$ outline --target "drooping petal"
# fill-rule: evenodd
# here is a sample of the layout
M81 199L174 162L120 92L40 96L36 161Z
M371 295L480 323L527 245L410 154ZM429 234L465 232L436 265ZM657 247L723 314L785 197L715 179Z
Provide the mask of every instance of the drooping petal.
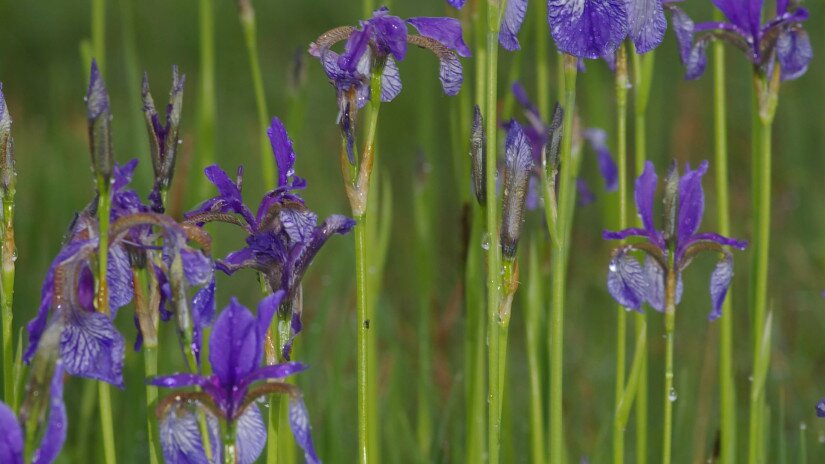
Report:
M646 255L644 265L645 273L648 280L648 291L646 296L646 300L651 307L660 312L664 312L665 308L665 274L662 268L650 257ZM679 305L683 292L683 284L681 272L678 274L676 285L676 295L675 304Z
M295 174L294 165L296 157L293 147L292 141L289 137L284 125L278 117L274 117L267 132L275 159L278 171L278 187L284 187L288 185L288 179Z
M381 102L388 102L393 100L402 91L402 84L398 67L394 58L390 56L388 58L383 71L381 85L382 85L381 98Z
M561 52L582 58L597 59L616 49L628 34L628 21L625 0L548 0L547 6L548 21L552 36Z
M657 234L653 219L653 212L655 195L658 183L658 179L652 162L647 161L642 174L636 179L634 196L638 215L641 219L643 225L649 234Z
M704 196L702 184L702 178L708 168L708 161L703 161L696 170L691 170L689 166L686 167L686 171L679 181L679 195L677 227L677 243L684 243L699 229L704 211Z
M637 53L643 54L656 48L662 43L667 25L662 4L662 0L631 0L628 5L629 35L635 46Z
M124 339L114 326L108 317L100 313L71 308L63 311L63 329L60 336L60 356L64 363L66 371L72 375L100 380L122 388L123 384L122 368L124 361Z
M263 340L267 331L271 325L274 315L276 314L285 294L284 290L279 290L274 293L265 297L259 302L257 314L257 329L259 338Z
M787 31L783 31L779 36L776 43L776 50L780 65L783 80L792 80L802 76L807 70L809 64L813 57L813 53L809 37L806 31L800 27L791 27Z
M711 275L710 284L710 291L712 306L713 308L709 315L709 321L713 321L719 318L722 314L722 306L730 286L733 275L733 256L727 253L717 264Z
M692 19L680 8L670 5L669 8L672 13L672 24L679 48L680 58L683 65L688 64L693 46L694 23Z
M696 80L704 74L707 64L707 47L709 43L709 37L703 37L694 44L690 50L686 60L684 63L685 69L685 80Z
M747 241L726 237L716 233L700 233L698 234L694 234L691 238L690 243L694 243L700 241L709 241L717 243L724 246L730 246L739 250L743 250L747 247L748 243Z
M279 212L279 218L282 226L286 232L289 238L289 246L309 240L317 223L317 215L305 207L291 207L287 206Z
M461 10L465 4L467 0L447 0L447 3L454 8Z
M409 35L408 40L411 44L428 49L436 55L440 62L439 77L444 93L449 96L454 96L460 91L463 80L463 70L462 65L456 53L434 39L417 35Z
M499 43L506 49L512 51L520 49L520 45L517 37L526 13L528 2L527 0L508 0L506 6L499 34Z
M225 259L216 261L216 268L228 275L232 275L237 270L244 268L254 267L256 262L253 250L249 246L230 253Z
M267 433L259 408L256 404L251 404L244 412L237 421L237 430L236 443L238 454L238 464L252 464L257 460L266 445Z
M277 364L265 366L258 368L250 374L245 377L238 385L240 391L245 389L255 382L262 380L276 380L283 379L297 373L307 369L307 366L298 362L286 362ZM242 401L242 398L237 399Z
M64 374L63 363L59 360L55 365L49 392L49 402L50 406L46 429L43 435L39 448L35 452L32 458L32 464L50 464L56 459L62 449L66 439L67 429L67 415L63 396ZM0 458L0 462L7 462ZM2 457L2 451L0 451L0 457Z
M817 417L824 418L825 418L825 398L823 398L817 403L816 408L816 413Z
M0 402L0 462L12 464L23 464L23 450L24 444L22 431L15 414L5 403Z
M212 280L213 276L213 263L207 256L200 251L188 248L181 249L181 256L184 274L189 285L194 286L198 286L206 284Z
M118 309L128 304L133 299L134 289L132 279L131 265L128 253L123 246L115 244L109 248L108 257L106 278L108 285L109 302L110 308L114 317Z
M203 443L198 420L198 415L191 406L180 403L172 406L160 421L159 433L164 460L169 464L210 464L203 447ZM217 424L210 414L209 417L210 441L213 448L213 456L217 456L219 449L216 430Z
M308 413L302 397L299 395L291 395L289 401L289 421L292 432L297 444L304 450L305 461L309 464L321 463L316 453L311 435L311 426L309 420Z
M471 52L464 41L462 35L461 23L456 18L442 17L415 17L407 19L407 23L411 24L422 36L436 40L446 47L455 51L459 56L466 57L471 56ZM517 3L524 0L514 0L508 3L508 10L510 3Z
M262 341L258 337L256 320L248 309L243 306L233 297L228 305L221 313L215 322L209 343L210 350L209 359L214 372L218 377L223 387L231 387L237 385L240 380L254 370L260 362Z
M609 266L607 280L608 290L612 297L621 305L629 309L640 310L642 304L645 300L649 285L647 277L637 259L631 256L624 250L620 250L611 260Z
M615 191L618 187L618 168L607 145L607 133L603 129L597 128L591 128L584 131L584 136L596 153L600 172L605 182L605 190L609 192Z
M591 204L596 201L596 196L585 180L581 178L576 178L577 200L577 204L580 206L586 206Z
M216 309L215 298L216 283L214 278L205 286L198 290L193 297L192 302L192 308L193 320L196 327L201 328L210 325L214 318Z

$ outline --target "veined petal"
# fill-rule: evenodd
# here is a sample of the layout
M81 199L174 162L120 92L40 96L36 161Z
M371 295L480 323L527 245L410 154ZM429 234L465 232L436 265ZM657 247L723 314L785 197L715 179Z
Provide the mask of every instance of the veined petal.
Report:
M23 450L24 444L22 431L15 414L5 403L0 402L0 434L0 462L12 464L23 464Z
M223 387L231 387L237 385L240 380L254 370L260 364L262 343L257 334L257 322L249 310L243 306L233 297L228 305L221 313L215 322L209 343L210 350L209 359L214 372L218 377Z
M715 268L711 275L710 284L710 295L713 308L709 315L709 321L713 321L719 318L722 314L722 306L730 286L733 275L733 257L728 253L717 263Z
M679 180L679 195L677 227L677 242L683 242L688 241L698 229L700 225L704 211L704 196L702 184L702 177L707 172L708 166L708 161L703 161L696 170L691 170L688 164L684 174ZM678 243L677 247L682 244Z
M90 312L79 309L67 308L63 313L63 329L60 336L60 356L64 363L66 371L72 375L100 380L122 388L123 384L122 368L124 361L124 339L114 326L110 318L100 313Z
M311 426L309 420L308 413L302 397L299 395L291 395L289 401L289 421L292 432L297 444L304 450L305 461L309 464L320 464L320 461L316 453L311 435Z
M611 260L608 271L607 282L608 290L612 297L621 305L629 309L640 310L642 304L648 291L649 282L645 273L637 259L627 254L626 250L619 250Z
M456 18L442 17L415 17L407 19L407 23L411 24L422 36L436 40L446 47L455 51L459 56L466 57L471 56L471 52L464 41L462 35L461 23ZM510 3L521 1L527 2L525 0L515 0L508 2L508 10Z
M761 20L761 12L763 4L763 0L713 0L713 4L727 17L730 22L742 29L749 32L752 37L757 37Z
M213 276L213 264L211 259L198 250L187 248L181 249L181 256L184 274L187 281L191 286L197 286L206 284L212 280Z
M251 404L238 419L237 426L236 444L238 451L238 464L252 464L257 460L266 445L267 433L259 408L256 404Z
M807 70L809 64L813 57L813 53L809 37L806 31L800 27L791 27L787 31L783 31L779 36L776 43L776 50L780 65L782 76L782 80L792 80L802 76Z
M352 74L358 70L358 65L363 55L368 52L369 40L369 32L365 30L353 30L346 42L344 53L338 57L337 65L341 70Z
M213 275L212 279L208 284L197 291L193 297L192 302L192 308L193 320L196 326L200 328L207 326L214 320L216 308L215 299L216 282Z
M32 464L49 464L55 460L59 454L65 442L67 431L67 417L65 405L63 398L64 372L62 361L58 361L55 366L49 392L49 402L50 406L47 425L40 446L32 458ZM2 451L0 451L0 457L2 457ZM1 462L7 462L4 460L0 459Z
M667 25L662 4L662 0L632 0L629 2L628 15L630 37L634 44L637 53L643 54L656 48L662 43Z
M628 21L625 0L548 0L548 21L552 36L560 51L582 58L596 59L617 48L627 35L628 31Z
M506 6L499 34L499 43L506 49L512 51L520 49L520 45L517 37L526 13L528 2L527 0L508 0Z
M383 71L381 85L382 85L381 94L381 102L387 102L392 101L402 91L402 84L398 67L394 58L392 56L388 57Z
M650 234L656 235L657 234L653 220L653 211L655 195L658 183L658 179L652 162L647 161L642 174L637 179L635 183L635 190L634 194L637 212L646 231Z
M355 223L352 219L339 215L332 215L314 230L311 239L291 251L284 267L282 286L287 292L286 298L291 298L306 270L317 253L326 241L334 234L346 234L354 227Z
M646 300L651 307L660 312L664 312L665 308L665 275L663 270L656 261L646 255L644 266L649 285ZM683 292L683 282L681 273L678 274L676 285L676 298L675 302L678 306L681 300Z
M292 141L289 137L284 125L278 117L274 117L267 132L275 159L278 171L278 187L284 187L288 185L288 179L295 174L294 167L296 156L293 147Z
M289 246L305 241L309 239L317 223L317 215L302 205L293 207L291 206L285 206L279 213L279 218L281 223L289 238Z
M122 245L114 244L109 248L108 257L106 278L109 289L109 303L113 318L118 309L128 304L132 300L134 292L130 260L128 254Z
M686 69L685 74L685 80L695 80L702 76L705 71L707 64L707 55L706 51L710 40L708 36L698 39L697 41L690 50L684 65Z
M693 47L693 38L695 23L681 8L671 5L669 7L672 13L672 24L679 48L680 58L683 65L687 64L690 59L691 51Z
M600 172L605 182L605 190L609 192L615 191L618 187L618 168L607 145L607 133L603 129L595 128L591 128L584 131L584 136L596 153Z
M408 36L408 40L411 44L428 49L434 53L438 58L440 62L439 78L441 82L444 93L449 96L454 96L460 91L463 80L463 70L462 65L455 52L451 50L439 42L433 39L413 34Z
M160 441L165 461L169 464L210 464L203 447L203 443L198 420L198 415L189 405L177 404L170 408L160 421L159 430ZM213 449L213 456L218 456L220 451L217 429L217 422L210 413L206 412L208 419L208 426L210 433L210 442Z

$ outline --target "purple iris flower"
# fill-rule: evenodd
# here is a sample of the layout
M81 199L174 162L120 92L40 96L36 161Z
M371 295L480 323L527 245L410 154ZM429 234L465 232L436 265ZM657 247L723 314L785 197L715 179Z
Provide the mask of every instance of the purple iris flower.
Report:
M550 128L543 120L536 105L530 100L525 88L517 81L512 84L512 90L516 100L522 108L527 123L524 127L524 132L530 143L534 166L527 197L527 209L532 210L539 207L539 197L542 162L542 152L549 140ZM615 191L618 186L618 169L606 143L607 136L604 130L596 128L584 130L584 137L596 153L600 172L605 182L605 190L609 192ZM594 194L584 179L577 179L578 205L587 205L596 200Z
M825 398L823 398L817 403L816 408L816 413L817 417L824 418L825 418Z
M710 294L713 308L708 318L712 321L721 316L721 307L733 277L733 257L726 247L745 249L747 242L722 236L715 233L698 233L704 209L704 195L701 181L708 168L707 161L703 161L695 171L688 165L683 176L679 177L675 164L671 166L665 184L665 223L663 231L656 229L653 219L654 198L657 187L657 178L653 164L648 161L643 172L635 182L635 199L637 210L644 228L629 228L617 232L605 231L602 236L607 240L623 240L629 237L642 237L644 242L626 245L614 250L610 263L607 281L609 292L618 303L627 308L640 311L644 301L659 312L665 311L665 279L669 272L677 272L676 304L682 293L681 274L698 252L709 251L718 253L721 257L711 275L710 284ZM646 253L643 265L630 252L636 250Z
M60 453L66 438L67 428L67 418L65 406L63 399L63 364L59 361L55 364L48 393L49 409L46 417L37 419L39 424L45 421L45 429L42 435L40 447L33 453L31 464L48 464L54 461ZM0 462L7 464L24 464L24 448L25 444L24 433L20 423L26 423L22 412L19 420L11 409L4 403L0 402Z
M445 95L454 96L460 91L463 80L463 70L458 56L469 57L471 53L464 41L460 22L454 18L442 17L413 17L406 20L390 15L387 7L381 7L373 13L372 18L360 22L359 28L347 26L339 27L326 32L310 45L309 53L319 59L330 81L337 91L339 107L338 122L347 141L347 151L351 163L355 163L353 151L355 123L358 109L362 107L370 97L370 77L373 69L382 72L381 102L391 101L401 92L402 86L397 63L406 57L407 43L431 50L440 60L439 76ZM331 50L332 46L346 39L344 51L340 54ZM414 27L420 35L407 33L407 24Z
M349 232L356 223L351 219L340 215L331 215L319 225L317 215L307 208L303 200L295 191L306 187L306 181L295 175L294 166L296 155L283 123L275 117L268 132L279 174L278 187L264 195L255 214L245 205L242 196L242 170L239 170L237 179L234 183L225 172L216 165L207 167L205 172L210 181L217 187L219 194L203 203L185 215L188 222L200 225L215 221L232 223L243 228L248 235L246 239L247 246L231 253L215 264L217 268L229 275L240 269L249 268L263 273L272 291L282 289L286 292L285 304L290 305L298 293L301 279L312 260L327 240L334 234L344 234ZM292 305L291 323L293 335L283 348L284 357L288 360L292 339L301 329L301 318L300 305Z
M265 447L267 431L256 401L275 392L289 395L289 422L296 441L303 450L308 463L320 463L314 449L307 411L299 389L280 380L307 368L300 363L290 362L273 365L261 366L266 331L285 294L279 291L261 300L256 317L246 308L233 299L216 320L210 339L209 361L214 373L209 377L186 373L154 378L149 382L153 385L170 388L199 387L203 392L178 393L163 400L158 408L161 444L166 461L173 464L180 463L207 462L197 421L198 409L207 415L212 443L218 444L218 421L223 422L228 428L236 428L236 443L240 464L252 464ZM220 456L221 448L216 446L212 455Z
M744 52L759 73L767 74L777 60L780 67L782 80L796 79L805 73L813 55L810 40L802 25L809 15L807 9L795 5L791 6L789 0L776 0L776 15L764 24L762 19L763 0L713 0L714 5L726 16L727 22L706 22L695 24L684 11L674 6L669 6L673 11L673 22L680 48L681 61L686 68L686 79L697 79L703 74L707 63L706 49L710 41L719 39L727 41Z
M152 264L168 280L173 282L184 281L190 286L211 286L213 281L213 264L205 254L187 245L187 232L169 217L149 212L135 192L127 188L137 162L133 161L123 166L115 164L113 171L111 221L106 281L109 288L110 317L94 309L95 285L93 271L98 253L99 233L95 208L97 201L92 201L86 209L77 215L70 229L67 240L49 268L42 286L40 305L36 317L28 323L29 343L24 359L28 364L39 350L57 352L68 374L104 381L123 388L124 338L112 324L118 309L128 304L133 298L132 262L135 257L157 247L158 240L163 237L163 258ZM208 304L193 304L195 325L199 327L210 322ZM176 257L180 257L183 275L176 277L171 274L172 263ZM163 232L160 236L152 233L152 225L159 226Z

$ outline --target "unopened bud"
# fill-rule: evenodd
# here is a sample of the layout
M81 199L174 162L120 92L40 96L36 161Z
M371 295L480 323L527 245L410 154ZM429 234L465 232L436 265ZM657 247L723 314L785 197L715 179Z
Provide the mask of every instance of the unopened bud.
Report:
M471 171L474 193L480 205L484 206L486 203L487 192L485 178L487 162L486 145L486 136L483 118L479 107L477 104L474 108L470 145Z
M2 182L2 190L3 195L14 195L16 177L16 173L13 153L14 149L13 139L11 133L12 120L9 114L2 89L2 83L0 83L0 182Z
M533 166L532 152L530 144L520 124L515 121L511 121L505 144L505 167L502 220L500 241L503 255L506 260L512 261L515 257L524 219L524 212L530 177Z
M559 168L560 158L560 151L562 139L564 110L557 102L554 107L551 123L548 132L547 144L543 147L542 161L547 174L548 179L554 179Z
M165 124L161 124L149 87L148 76L144 73L142 89L143 108L150 144L151 157L155 175L155 187L164 190L168 189L173 178L177 152L179 145L179 129L182 107L182 103L185 75L179 75L177 66L172 67L172 86L170 91Z
M113 166L113 153L111 135L111 124L112 116L110 108L108 93L96 62L93 59L91 68L90 79L86 98L90 149L92 158L92 166L96 175L101 176L107 181L111 177Z
M679 176L677 165L674 160L669 167L665 180L663 201L664 205L664 232L666 240L672 240L676 238L676 228L678 212Z

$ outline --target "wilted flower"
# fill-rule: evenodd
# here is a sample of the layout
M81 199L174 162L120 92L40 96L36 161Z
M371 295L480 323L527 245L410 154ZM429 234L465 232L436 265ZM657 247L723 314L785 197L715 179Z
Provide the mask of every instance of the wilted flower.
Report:
M293 191L305 188L307 182L295 175L294 166L296 155L283 123L276 116L268 132L279 173L278 186L264 195L255 214L244 204L241 192L243 171L239 169L237 181L233 182L223 170L215 164L205 169L206 175L219 191L219 195L206 201L185 215L190 223L202 225L207 222L225 222L241 226L248 235L246 239L247 246L228 255L225 259L217 261L216 267L229 275L240 269L249 268L262 273L273 291L283 289L286 293L285 303L290 304L298 291L302 277L316 254L331 235L348 233L355 224L353 220L340 215L333 215L317 225L317 215L306 207L302 198ZM294 305L292 315L292 325L293 337L301 330L300 305ZM284 347L284 356L288 360L291 340Z
M314 450L307 411L299 389L280 380L305 369L302 364L291 362L261 367L265 334L284 294L282 290L262 300L259 304L257 318L246 308L233 299L216 320L209 342L209 361L214 373L209 377L186 373L154 378L149 383L167 388L200 387L202 392L178 393L163 400L157 409L160 420L160 439L165 459L171 463L207 462L197 418L198 410L207 415L214 456L220 456L221 448L217 446L219 434L217 421L221 421L230 429L234 430L239 464L250 464L256 460L265 446L267 433L257 402L260 398L276 393L289 395L289 422L296 441L304 451L308 463L320 462Z
M63 399L63 369L62 364L59 360L54 367L48 392L43 392L38 401L48 400L49 408L37 408L42 412L42 417L33 418L39 424L45 423L45 429L42 434L39 448L33 452L31 464L48 464L54 461L60 452L66 439L67 427L67 419L65 405ZM5 403L0 402L0 462L7 464L24 464L24 449L25 443L24 432L20 425L26 423L28 418L22 416L28 413L21 413L20 421Z
M517 246L524 220L524 211L530 177L533 170L533 159L530 146L526 136L520 124L514 120L509 123L505 146L505 163L503 205L500 236L502 254L506 260L512 260L516 257Z
M763 25L762 20L763 0L713 0L714 5L725 15L727 22L706 22L695 24L684 11L674 6L669 6L673 11L673 22L680 48L680 56L683 64L686 68L686 79L698 79L704 72L707 63L706 48L711 40L724 40L743 51L759 73L767 74L777 59L783 80L795 79L804 74L813 56L809 36L802 27L802 22L808 19L808 10L795 5L791 8L789 0L776 0L776 15Z
M644 228L629 228L617 232L605 231L602 236L607 240L621 240L631 237L641 237L646 241L623 246L614 250L610 263L607 282L609 292L618 303L627 308L639 310L645 301L658 311L666 310L665 280L669 272L676 272L677 280L674 298L677 305L682 293L681 274L697 254L703 251L717 252L721 257L711 275L710 284L710 294L713 308L709 316L710 321L720 317L722 305L733 276L733 257L726 247L745 249L747 242L725 237L715 233L697 233L704 210L704 196L701 180L708 167L707 161L703 161L695 171L688 166L680 179L675 164L671 166L665 183L664 204L664 230L657 230L653 221L653 206L657 183L657 178L652 162L647 162L635 185L635 199L637 210ZM630 252L636 250L646 254L643 266Z

